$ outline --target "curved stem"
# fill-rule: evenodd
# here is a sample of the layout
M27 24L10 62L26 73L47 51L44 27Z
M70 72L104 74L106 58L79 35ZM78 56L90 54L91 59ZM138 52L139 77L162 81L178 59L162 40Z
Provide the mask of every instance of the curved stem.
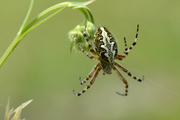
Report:
M17 45L19 37L20 37L23 30L28 20L33 6L34 0L31 0L31 1L28 12L27 13L26 17L22 25L21 26L21 27L18 33L17 34L17 35L11 44L3 55L0 60L0 68L2 65L13 50Z
M27 23L31 13L34 1L35 0L31 0L30 6L25 19L23 22L23 23L18 33L19 34L23 33L22 32L22 31Z
M52 14L41 21L37 24L31 27L24 32L22 32L24 33L20 36L19 41L28 33L32 30L37 27L41 24L46 21L50 18L55 15L59 12L65 8L61 8L61 9Z
M85 17L85 21L86 23L88 19L89 21L89 17L90 16L93 24L94 22L94 20L92 14L89 9L84 5L87 5L93 2L95 0L93 0L86 2L65 2L57 4L48 8L42 12L36 17L26 26L26 24L29 18L32 8L34 0L31 0L31 3L28 12L24 21L20 29L15 38L11 44L3 55L0 60L0 68L10 54L22 39L23 37L24 39L25 35L38 26L56 14L62 10L67 7L75 9L79 9L84 15ZM52 13L52 14L51 14L42 20L40 21L40 19L44 17L50 13ZM88 12L87 14L86 9ZM88 17L88 13L89 14L89 15ZM39 23L36 22L38 22L39 20ZM34 24L37 23L36 25ZM55 10L56 12L54 12Z
M90 10L88 8L87 10L91 19L91 21L94 25L94 18Z
M85 23L90 20L89 19L87 12L83 9L81 8L77 8L84 14L85 18Z

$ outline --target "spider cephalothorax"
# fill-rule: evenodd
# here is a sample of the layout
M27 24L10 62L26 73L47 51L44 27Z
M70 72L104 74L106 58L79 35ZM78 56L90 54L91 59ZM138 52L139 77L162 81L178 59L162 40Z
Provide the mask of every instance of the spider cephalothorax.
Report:
M127 47L126 40L124 37L125 46L125 50L123 54L122 55L118 55L118 50L116 41L112 34L104 27L98 27L95 33L94 38L95 52L93 49L87 37L86 32L86 28L85 26L84 33L85 34L83 34L87 42L88 42L90 51L97 57L91 56L79 45L80 48L82 52L86 54L90 59L98 60L100 61L93 69L87 77L82 81L79 78L80 84L86 83L85 82L88 80L93 76L92 80L90 82L83 91L79 92L80 93L75 93L73 89L73 93L77 96L79 96L83 93L88 89L89 89L94 82L98 74L101 69L103 70L103 74L111 74L113 69L115 71L125 84L126 86L125 94L122 94L118 93L118 94L127 96L128 90L128 84L124 77L122 75L117 69L115 66L116 66L133 78L138 81L141 82L144 78L143 76L143 79L139 79L131 74L129 71L119 64L114 61L116 59L121 60L126 57L132 48L136 45L137 37L138 37L139 25L137 25L137 31L136 35L135 40L132 45L128 48Z

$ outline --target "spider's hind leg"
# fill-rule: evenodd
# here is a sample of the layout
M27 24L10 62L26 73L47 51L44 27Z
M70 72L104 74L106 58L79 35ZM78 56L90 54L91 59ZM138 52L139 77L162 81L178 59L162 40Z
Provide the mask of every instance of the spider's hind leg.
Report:
M129 76L138 81L141 82L144 80L144 75L142 79L140 79L133 75L125 68L119 64L115 62L114 65L121 69L122 71L126 72Z
M99 60L99 58L92 56L89 55L81 46L80 44L79 46L82 52L86 54L88 58L89 57L91 59L95 60Z
M124 37L125 49L124 53L128 50L127 45L126 38Z
M87 42L89 46L90 51L95 55L98 56L98 55L93 49L91 43L90 43L86 33L86 30L87 24L84 29L84 31L83 35Z
M124 36L125 49L124 53L122 55L118 55L117 54L116 59L121 60L127 56L131 50L136 44L139 30L139 24L137 24L137 29L135 39L131 46L128 48L127 47L126 39Z
M137 29L135 39L131 46L127 49L126 48L123 55L127 56L128 54L131 50L136 44L139 30L139 24L137 24ZM126 42L125 43L125 47L127 47L127 46ZM125 41L127 40L124 38L124 42Z

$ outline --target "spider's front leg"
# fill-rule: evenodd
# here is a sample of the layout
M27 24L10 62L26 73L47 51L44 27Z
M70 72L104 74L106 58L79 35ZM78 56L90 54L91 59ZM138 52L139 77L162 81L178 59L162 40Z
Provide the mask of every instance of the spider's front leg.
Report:
M125 88L125 94L120 94L122 93L116 92L116 93L123 96L127 96L128 94L128 84L124 77L122 75L116 68L116 67L113 66L113 70L115 70L115 71L124 83L125 85L126 90Z
M86 89L89 89L94 82L95 82L96 78L97 77L99 72L102 68L100 66L95 73L95 74L90 82L81 92L77 93L75 93L74 89L73 91L74 95L79 96L85 92L88 90Z
M100 66L100 61L92 70L86 78L82 81L81 80L81 76L79 79L80 84L82 85L94 75L97 70Z

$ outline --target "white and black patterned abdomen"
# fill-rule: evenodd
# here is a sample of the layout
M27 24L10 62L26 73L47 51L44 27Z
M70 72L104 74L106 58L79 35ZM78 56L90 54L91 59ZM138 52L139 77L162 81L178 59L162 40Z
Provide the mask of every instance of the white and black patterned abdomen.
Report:
M94 41L95 49L100 58L105 61L111 63L113 63L114 60L117 55L118 51L117 46L117 44L112 34L104 27L99 27L96 31L94 38Z

